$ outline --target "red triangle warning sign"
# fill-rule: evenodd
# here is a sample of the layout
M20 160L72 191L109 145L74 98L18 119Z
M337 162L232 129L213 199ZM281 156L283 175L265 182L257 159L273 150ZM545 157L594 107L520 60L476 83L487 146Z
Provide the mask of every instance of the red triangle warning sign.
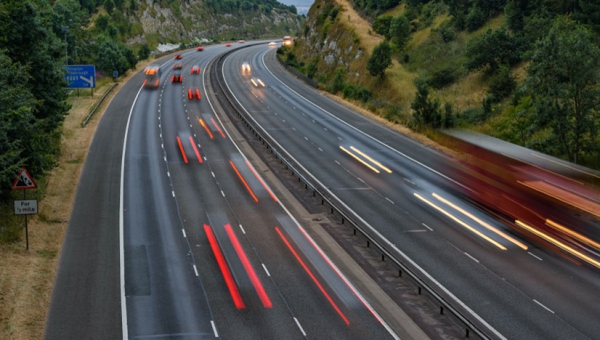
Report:
M18 176L13 183L12 188L14 190L18 190L33 189L37 188L37 184L34 182L32 177L25 168L22 168L22 170L19 174Z

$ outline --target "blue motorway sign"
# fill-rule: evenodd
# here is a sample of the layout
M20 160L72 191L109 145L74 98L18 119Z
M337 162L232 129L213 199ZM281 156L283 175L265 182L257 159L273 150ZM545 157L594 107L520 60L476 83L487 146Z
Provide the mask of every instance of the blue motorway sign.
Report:
M67 65L66 68L65 78L68 84L66 88L68 89L91 88L95 88L96 86L95 65Z

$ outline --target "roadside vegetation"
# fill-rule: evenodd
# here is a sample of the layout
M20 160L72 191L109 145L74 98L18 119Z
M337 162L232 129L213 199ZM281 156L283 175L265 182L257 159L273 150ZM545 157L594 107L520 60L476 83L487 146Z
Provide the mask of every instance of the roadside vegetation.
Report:
M386 1L364 0L317 0L309 13L306 23L293 47L282 49L280 54L285 61L319 82L321 88L362 106L392 122L399 123L435 138L437 129L457 127L471 129L580 164L600 170L600 48L600 5L594 0L571 2L556 0L523 1L519 0L392 0ZM356 12L362 22L357 25ZM358 29L366 24L368 31Z

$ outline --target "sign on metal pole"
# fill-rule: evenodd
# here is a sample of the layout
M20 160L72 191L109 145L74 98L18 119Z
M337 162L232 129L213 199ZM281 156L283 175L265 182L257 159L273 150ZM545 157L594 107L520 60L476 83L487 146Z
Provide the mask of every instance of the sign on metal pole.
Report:
M65 65L66 69L65 78L68 84L66 88L69 89L88 89L96 87L95 65Z
M24 166L14 181L12 187L13 190L23 190L24 195L23 200L15 200L15 214L21 215L25 215L25 222L26 244L26 249L29 249L28 230L28 220L27 215L32 214L37 214L37 200L26 200L26 189L33 189L37 188L37 185Z
M21 172L19 173L17 177L14 181L12 187L13 190L17 190L36 189L37 185L34 181L32 177L25 168L22 168Z
M38 201L34 199L35 200L15 200L14 203L14 213L17 215L26 215L37 214L38 212Z

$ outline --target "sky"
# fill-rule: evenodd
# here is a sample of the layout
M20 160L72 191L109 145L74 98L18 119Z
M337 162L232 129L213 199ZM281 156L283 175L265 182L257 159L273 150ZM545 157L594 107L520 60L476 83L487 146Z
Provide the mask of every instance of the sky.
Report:
M311 5L313 4L314 0L278 0L278 2L282 3L289 6L289 5L293 5L297 8L298 14L306 14Z

